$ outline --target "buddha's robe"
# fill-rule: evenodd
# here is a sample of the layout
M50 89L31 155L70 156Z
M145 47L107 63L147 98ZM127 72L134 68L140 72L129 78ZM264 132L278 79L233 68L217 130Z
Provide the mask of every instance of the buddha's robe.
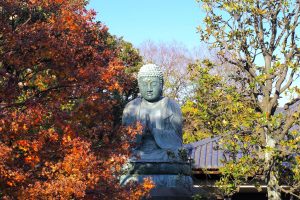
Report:
M175 101L170 99L164 96L161 100L152 103L145 100L141 98L137 98L128 103L125 108L123 112L123 116L122 121L125 126L133 125L137 122L140 122L144 125L146 125L146 117L149 120L148 125L151 131L142 133L137 135L136 142L136 148L132 150L133 156L130 161L145 162L167 162L173 160L177 160L178 151L182 146L182 116L181 111L179 105Z

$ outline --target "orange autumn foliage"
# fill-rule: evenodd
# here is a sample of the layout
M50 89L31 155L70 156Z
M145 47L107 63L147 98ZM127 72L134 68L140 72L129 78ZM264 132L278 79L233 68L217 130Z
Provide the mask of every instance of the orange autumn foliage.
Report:
M94 20L95 15L94 11L86 10L86 0L39 0L7 0L0 2L0 176L0 198L5 199L139 199L147 194L153 186L151 180L145 180L145 184L139 185L132 184L125 187L120 187L118 179L120 175L122 166L126 162L135 135L141 127L133 127L125 128L120 125L120 109L124 103L118 98L125 94L129 97L133 84L133 78L125 72L123 61L118 58L118 49L110 43L111 38L106 27Z

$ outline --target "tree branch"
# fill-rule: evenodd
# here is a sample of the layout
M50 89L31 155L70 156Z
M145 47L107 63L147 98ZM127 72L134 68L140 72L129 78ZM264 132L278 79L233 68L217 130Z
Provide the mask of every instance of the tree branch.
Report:
M296 112L291 113L287 118L282 131L279 136L279 140L280 140L284 139L285 135L287 135L288 132L292 127L297 120L299 120L300 110L300 104L296 110Z
M267 52L266 47L264 43L264 39L263 24L261 17L260 18L259 20L258 17L255 13L253 16L254 20L254 26L255 32L259 41L259 43L261 47L263 55L265 55ZM257 8L260 9L259 5L259 1L257 1Z
M292 106L298 103L299 101L300 103L300 96L296 98L295 98L291 101L285 104L284 106L284 110L288 110L290 106Z
M274 45L275 43L275 41L277 33L278 25L277 20L278 22L277 17L278 16L281 6L281 1L280 1L276 8L271 14L271 32L270 45L270 49L271 53L270 51L271 55L274 50L275 50L276 46Z
M64 88L70 88L75 86L66 85L64 86L57 86L49 88L46 90L37 92L37 93L32 96L28 99L23 102L19 103L9 103L11 104L4 103L0 103L0 108L3 109L11 107L17 107L26 105L27 103L36 97L41 96L39 95L44 94L54 90L58 90Z

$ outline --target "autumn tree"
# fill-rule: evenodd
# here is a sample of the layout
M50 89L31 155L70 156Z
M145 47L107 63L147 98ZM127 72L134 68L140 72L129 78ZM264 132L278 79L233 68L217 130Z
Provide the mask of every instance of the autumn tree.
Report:
M119 91L115 90L113 93L114 99L118 101L118 104L114 108L114 114L116 118L117 123L120 123L124 108L127 103L131 100L137 97L139 92L137 79L136 79L138 71L143 64L143 58L139 53L138 49L134 48L132 44L126 41L121 37L109 35L108 39L110 46L109 48L114 49L116 53L116 57L120 60L124 68L123 70L128 77L130 77L130 80L120 77L119 81L121 81L123 85L129 84L126 90Z
M231 135L232 146L227 142L227 149L238 152L245 150L244 156L240 159L232 159L223 169L224 176L220 183L230 193L249 177L266 182L269 199L281 199L281 191L299 197L299 139L300 135L298 126L300 109L299 104L299 90L297 83L299 72L299 24L300 4L298 0L268 1L246 0L240 1L202 0L201 4L206 14L203 26L198 28L202 39L218 50L218 54L222 60L235 66L246 75L246 91L253 104L253 110L257 113L253 119L255 125L251 131L251 135L243 136L236 134ZM280 100L284 103L284 113L278 111ZM290 186L284 189L282 185Z
M37 1L33 0L6 0L0 2L0 134L0 197L5 199L138 199L145 194L152 186L149 181L140 186L133 185L126 187L120 187L117 177L120 175L121 167L128 157L132 139L136 133L135 127L125 128L120 125L118 113L122 99L115 96L123 97L132 95L133 77L126 73L126 69L138 63L138 57L129 61L120 51L122 45L118 45L115 38L109 34L107 28L100 23L94 21L95 11L85 9L87 2L83 0L70 1L54 0ZM128 52L134 51L128 47Z

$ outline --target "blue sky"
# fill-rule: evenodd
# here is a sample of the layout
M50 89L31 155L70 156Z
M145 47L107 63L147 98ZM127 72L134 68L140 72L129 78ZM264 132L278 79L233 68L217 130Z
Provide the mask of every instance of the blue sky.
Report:
M137 47L143 42L147 40L151 40L157 42L170 42L174 40L185 45L190 48L201 46L199 34L197 33L196 29L201 23L205 15L196 0L90 0L89 8L93 9L97 12L97 16L96 20L101 22L108 26L110 33L119 37L123 37L126 41L130 42ZM280 104L286 101L286 97L280 100Z
M102 22L109 27L109 32L120 37L123 36L125 40L130 42L137 46L147 40L152 40L158 42L162 41L166 42L175 40L186 45L186 46L191 48L196 46L200 46L200 38L196 31L197 26L199 26L203 17L199 4L194 0L90 0L89 8L94 9L97 13L97 20Z

